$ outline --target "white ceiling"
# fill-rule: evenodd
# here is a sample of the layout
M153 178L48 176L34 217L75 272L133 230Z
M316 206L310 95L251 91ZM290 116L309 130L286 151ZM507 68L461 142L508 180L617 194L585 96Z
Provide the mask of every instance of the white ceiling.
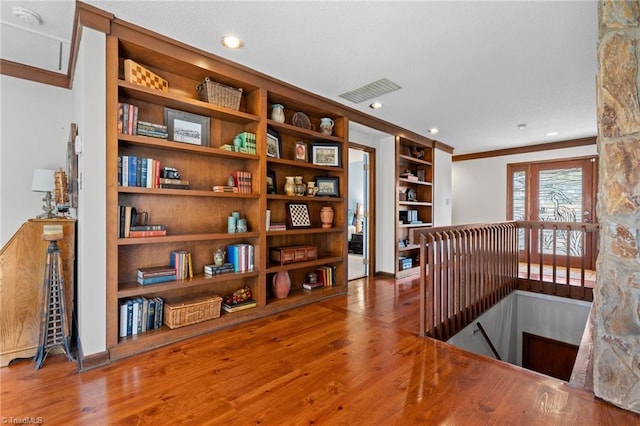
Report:
M203 1L120 1L88 0L84 2L113 13L117 17L249 67L289 83L450 145L460 154L586 137L596 135L597 1L439 1L352 1L291 1L287 2ZM13 29L26 26L11 17L11 6L20 5L41 13L44 23L36 31L53 36L53 40L69 40L71 36L73 1L13 1L1 0L2 41L0 56L9 59L8 52L19 51L26 57L15 61L28 63L43 56L33 40L22 46ZM403 88L378 98L385 106L380 110L369 109L369 102L353 104L338 95L385 77ZM234 33L244 40L244 48L236 52L223 48L218 41L225 33ZM433 127L441 129L438 135L429 136L428 130ZM517 124L527 123L525 130L518 129ZM547 132L558 132L558 136L547 136Z

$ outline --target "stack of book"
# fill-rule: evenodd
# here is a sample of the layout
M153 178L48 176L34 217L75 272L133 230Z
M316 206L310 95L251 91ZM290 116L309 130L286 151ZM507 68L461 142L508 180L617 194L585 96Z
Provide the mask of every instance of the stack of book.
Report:
M269 231L286 231L286 223L282 222L271 222L269 225Z
M144 121L138 120L136 124L137 132L138 135L163 139L168 139L167 126Z
M137 133L138 107L134 105L126 103L118 103L118 133L123 134L136 135Z
M234 186L222 185L214 185L212 188L213 192L219 192L217 193L224 192L236 193L238 192L238 188Z
M147 285L176 280L176 269L169 266L159 266L157 267L149 267L139 268L137 272L137 282L141 285Z
M227 246L227 261L232 264L234 268L234 272L244 272L253 270L254 264L254 248L252 244L241 243Z
M406 171L400 174L401 179L402 178L404 178L410 181L418 181L418 176L414 175L409 171Z
M162 327L163 323L164 300L159 297L150 298L138 297L139 298L128 299L120 301L120 318L119 337L125 337L139 334L148 331Z
M180 179L160 178L159 181L159 188L178 189L190 189L190 183L188 180Z
M231 263L225 263L221 265L210 264L204 266L204 272L206 276L218 275L219 274L233 272L235 271L234 265Z
M256 134L249 132L242 132L235 136L233 144L225 144L220 147L221 149L229 151L245 153L250 154L256 154ZM239 143L235 142L238 139Z
M314 283L303 283L303 289L306 290L312 291L313 290L321 288L323 288L326 286L322 283L320 282L316 282Z
M240 311L251 308L252 308L258 305L254 299L248 299L242 302L234 303L229 304L224 302L222 304L222 309L226 312L230 313Z
M336 276L336 266L322 266L315 269L318 277L318 283L322 284L324 288L325 287L331 287L335 284Z
M160 172L160 161L150 158L139 158L135 156L128 155L118 156L118 184L122 186L135 187L157 188L159 186Z
M170 267L174 268L176 279L184 279L193 277L193 269L192 264L191 253L184 250L178 250L170 252Z
M252 173L247 171L238 171L231 172L234 179L235 185L238 189L239 193L252 193Z
M167 236L165 225L130 225L129 238L139 238L150 237Z

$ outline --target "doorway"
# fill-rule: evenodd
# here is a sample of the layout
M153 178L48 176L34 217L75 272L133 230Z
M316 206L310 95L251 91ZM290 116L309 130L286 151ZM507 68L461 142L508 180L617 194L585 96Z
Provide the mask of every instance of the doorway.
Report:
M349 165L348 214L347 218L348 232L348 279L351 280L359 278L368 277L370 269L371 249L370 245L372 232L372 220L370 207L372 203L372 165L374 152L372 148L351 143L349 143Z

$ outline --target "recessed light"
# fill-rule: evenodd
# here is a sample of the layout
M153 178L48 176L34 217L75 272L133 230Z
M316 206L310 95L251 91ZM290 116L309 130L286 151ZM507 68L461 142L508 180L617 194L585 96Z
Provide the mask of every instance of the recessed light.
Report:
M427 131L432 134L437 134L439 131L439 129L437 128L432 128Z
M241 48L243 46L243 42L237 37L232 35L226 35L222 37L221 41L222 45L228 48L233 49Z
M378 109L382 108L382 103L378 102L374 102L370 104L370 108L374 109Z
M547 135L545 136L556 136L560 133L556 132L549 132L545 134Z
M34 25L38 25L42 23L42 19L39 14L28 9L17 6L13 6L12 11L13 15L17 17L22 22Z
M518 124L517 127L520 130L525 130L527 126L527 124L525 123L520 123L522 124Z

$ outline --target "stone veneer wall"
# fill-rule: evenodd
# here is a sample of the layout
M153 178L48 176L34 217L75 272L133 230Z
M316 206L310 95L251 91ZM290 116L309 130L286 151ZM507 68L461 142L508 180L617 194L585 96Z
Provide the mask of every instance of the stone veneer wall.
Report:
M640 156L640 108L639 97L640 77L638 73L640 29L640 4L638 0L628 1L599 1L599 37L598 56L600 68L597 79L598 147L600 158L600 177L597 208L600 226L600 251L597 264L598 275L594 303L595 320L593 326L594 341L593 364L594 393L598 397L626 409L640 413Z

